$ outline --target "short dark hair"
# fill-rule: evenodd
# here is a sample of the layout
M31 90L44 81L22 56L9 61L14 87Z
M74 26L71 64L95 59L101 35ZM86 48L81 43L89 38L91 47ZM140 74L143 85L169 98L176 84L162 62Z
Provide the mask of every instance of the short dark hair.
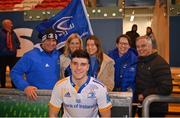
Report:
M88 64L90 61L90 57L88 53L84 50L80 49L79 49L75 51L71 54L71 60L74 58L86 58L88 60Z
M135 27L137 28L137 24L133 24L132 27L132 28Z
M125 39L126 37L129 44L130 48L132 43L128 35L123 34L119 36L116 38L116 44L118 44L120 40L120 38L124 37Z

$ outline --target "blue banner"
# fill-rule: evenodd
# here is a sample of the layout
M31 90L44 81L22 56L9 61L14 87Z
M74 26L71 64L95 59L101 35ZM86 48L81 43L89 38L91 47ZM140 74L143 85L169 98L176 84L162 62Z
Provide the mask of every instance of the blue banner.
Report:
M41 32L42 33L48 28L53 28L56 32L58 35L58 39L59 43L57 48L61 48L64 44L65 40L67 39L70 34L74 33L78 33L81 37L82 38L87 36L93 34L93 33L89 20L87 16L87 12L84 4L84 0L72 0L70 4L65 8L58 13L53 17L49 19L48 20L41 23L36 27L37 31Z

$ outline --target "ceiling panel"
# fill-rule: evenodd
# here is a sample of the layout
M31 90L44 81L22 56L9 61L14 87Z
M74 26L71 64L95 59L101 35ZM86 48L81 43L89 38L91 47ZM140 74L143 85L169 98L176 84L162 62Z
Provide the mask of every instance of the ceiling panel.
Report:
M125 0L125 6L154 6L155 2L155 0Z

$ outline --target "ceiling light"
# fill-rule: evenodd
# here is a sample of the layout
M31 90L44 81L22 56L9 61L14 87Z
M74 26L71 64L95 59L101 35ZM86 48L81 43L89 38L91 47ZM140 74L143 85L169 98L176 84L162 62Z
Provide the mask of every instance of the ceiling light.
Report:
M29 15L29 19L32 19L34 17L30 16Z
M119 9L119 12L122 12L123 10L124 9Z
M116 13L113 13L112 16L116 16Z
M52 12L48 11L47 10L47 14L50 14Z
M135 13L134 9L132 12L133 16Z
M27 14L25 11L24 13L25 17Z
M107 17L107 13L104 13L104 17Z
M36 16L37 19L40 19L40 16Z
M102 11L99 9L96 11L99 13Z
M130 21L133 22L135 17L134 15L135 13L134 9L132 12L131 18L130 16Z
M94 9L93 8L92 13L95 13L97 11Z
M130 21L133 22L134 21L134 17L136 16L132 15L131 14Z
M44 15L47 13L44 11L41 13Z

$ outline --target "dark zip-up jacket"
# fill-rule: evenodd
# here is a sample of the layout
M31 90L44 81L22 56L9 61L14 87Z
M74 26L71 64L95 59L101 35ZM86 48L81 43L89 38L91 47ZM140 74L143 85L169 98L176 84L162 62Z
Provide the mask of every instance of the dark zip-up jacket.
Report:
M16 56L17 50L18 49L20 49L20 43L14 31L12 33L12 38L13 38L12 42L15 49L14 51L10 51L7 47L6 40L7 35L7 31L3 29L0 29L0 56Z
M159 55L156 53L154 53L146 57L139 57L138 60L136 78L136 96L140 95L138 94L143 94L144 97L148 97L147 96L152 94L163 95L170 95L172 91L172 80L170 68L169 64ZM155 112L157 111L162 112L166 112L167 110L167 104L162 103L158 103L158 104L151 105L150 110L151 112Z

